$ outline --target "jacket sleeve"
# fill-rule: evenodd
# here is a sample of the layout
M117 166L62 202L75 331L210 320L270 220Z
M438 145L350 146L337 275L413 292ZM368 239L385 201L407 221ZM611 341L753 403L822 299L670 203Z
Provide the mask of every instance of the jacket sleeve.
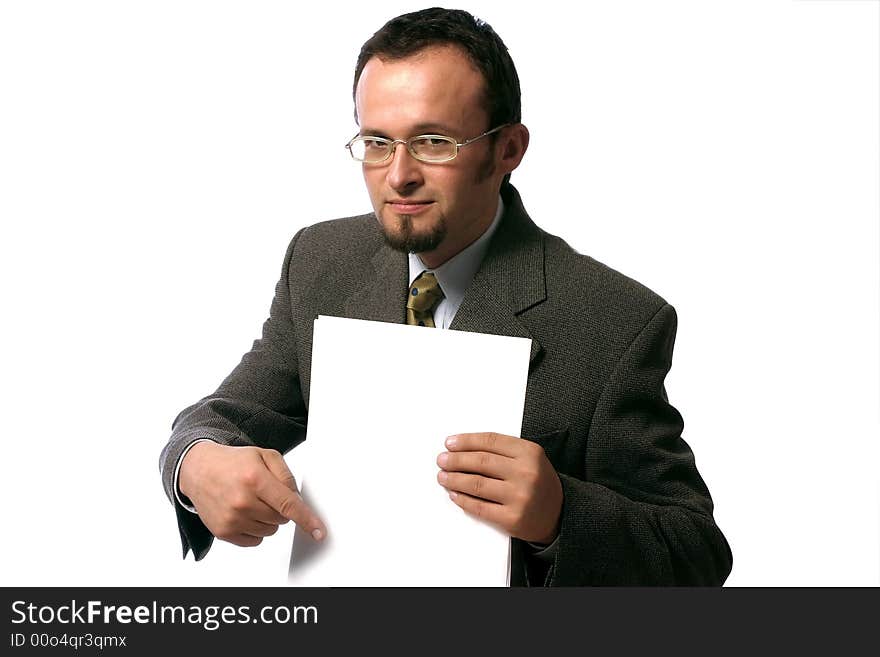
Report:
M722 585L731 570L732 556L728 543L714 522L712 499L695 466L694 456L682 437L683 419L668 401L663 382L671 364L676 328L676 313L667 303L654 315L633 340L606 381L589 428L585 458L585 479L560 474L564 496L558 547L553 563L546 572L545 585Z
M174 470L179 458L189 444L204 437L229 446L255 446L274 449L284 454L305 439L307 413L301 393L295 342L295 327L292 320L290 290L290 265L301 230L292 240L288 247L268 318L263 325L261 338L255 340L251 349L215 392L180 412L172 424L172 433L160 456L159 465L166 495L174 506L183 547L183 557L191 548L197 561L204 557L212 544L213 536L197 515L182 507L175 494Z

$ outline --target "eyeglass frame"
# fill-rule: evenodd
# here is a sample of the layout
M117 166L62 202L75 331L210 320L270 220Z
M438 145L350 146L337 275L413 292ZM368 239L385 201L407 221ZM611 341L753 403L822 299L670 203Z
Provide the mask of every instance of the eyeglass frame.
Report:
M449 162L457 157L461 148L513 124L505 123L487 131L473 138L460 142L446 135L432 134L424 134L416 135L407 139L391 139L370 135L355 135L345 146L354 161L366 164L382 164L392 158L398 143L405 145L408 153L417 161L429 164L433 164ZM414 152L411 145L413 141L426 138L441 139L453 144L456 151L448 158L440 160L425 160ZM353 153L351 146L356 140L368 138L386 143L389 147L388 153L385 158L375 161L368 161L356 158Z

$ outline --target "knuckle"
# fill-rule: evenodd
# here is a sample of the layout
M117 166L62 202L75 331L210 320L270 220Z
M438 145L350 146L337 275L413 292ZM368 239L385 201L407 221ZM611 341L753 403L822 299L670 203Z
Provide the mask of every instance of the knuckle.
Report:
M281 500L278 506L278 511L286 518L291 518L294 514L296 510L296 501L292 495L288 495Z
M479 458L479 464L481 468L485 468L491 465L492 459L491 454L485 452L481 452Z
M513 502L514 502L512 506L521 514L526 507L529 501L529 497L528 493L524 490L519 489L514 495Z
M239 447L232 447L244 462L256 463L262 460L261 455L263 450L260 448L253 446L237 446Z
M474 477L471 483L471 489L474 496L480 497L485 487L485 483L483 477Z
M232 511L237 514L246 510L249 505L249 497L241 492L231 495L229 502L229 506Z
M238 533L239 523L238 524L239 515L234 511L230 509L225 513L221 519L220 524L221 531L228 535L230 535Z
M242 471L240 478L241 483L246 487L251 489L256 488L260 477L257 469L253 467L249 467Z
M524 480L531 486L535 486L539 482L540 478L539 472L534 469L527 469L524 475Z
M538 469L529 465L523 465L518 472L518 479L523 482L527 486L532 486L539 480L539 473Z

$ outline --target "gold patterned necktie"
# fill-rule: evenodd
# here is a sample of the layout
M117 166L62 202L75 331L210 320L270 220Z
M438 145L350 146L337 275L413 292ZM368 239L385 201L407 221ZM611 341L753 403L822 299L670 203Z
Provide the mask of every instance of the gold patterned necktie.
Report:
M433 311L444 297L443 293L433 273L424 272L410 285L406 309L406 323L410 325L435 327L433 315Z

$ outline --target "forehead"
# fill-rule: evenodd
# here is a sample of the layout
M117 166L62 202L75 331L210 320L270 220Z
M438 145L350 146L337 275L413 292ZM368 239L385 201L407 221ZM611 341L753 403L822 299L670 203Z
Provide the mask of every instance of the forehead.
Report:
M403 131L416 126L428 124L439 124L462 129L482 129L487 118L483 103L485 85L481 74L462 51L455 47L435 47L426 49L404 59L386 60L374 57L367 62L359 80L356 93L356 105L361 128Z

